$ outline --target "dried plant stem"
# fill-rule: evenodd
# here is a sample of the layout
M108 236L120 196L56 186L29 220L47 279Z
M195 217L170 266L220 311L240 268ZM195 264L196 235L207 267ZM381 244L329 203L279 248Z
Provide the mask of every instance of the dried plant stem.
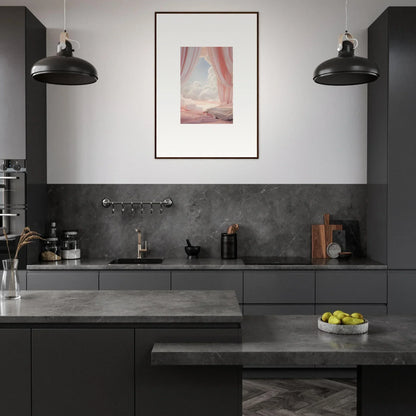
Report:
M14 259L17 259L19 253L22 247L29 244L34 241L37 240L43 240L39 233L35 231L31 231L29 227L25 227L22 232L19 239L15 254Z
M12 261L11 253L10 251L9 242L6 229L7 228L3 227L3 234L5 238L7 248L9 257L9 260Z

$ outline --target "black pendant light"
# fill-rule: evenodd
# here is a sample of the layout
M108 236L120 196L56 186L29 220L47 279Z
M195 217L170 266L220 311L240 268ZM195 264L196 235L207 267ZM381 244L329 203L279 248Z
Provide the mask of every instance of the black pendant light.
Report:
M73 56L73 49L66 28L66 0L64 0L64 30L60 35L60 41L57 48L57 55L48 57L41 59L34 64L31 70L31 74L34 79L38 81L51 84L68 85L82 85L94 83L98 80L97 72L94 66L85 60ZM77 41L72 41L77 43Z
M348 0L346 0L345 5L346 23L345 25L346 29L344 34L340 35L338 45L338 56L322 63L315 69L313 79L317 84L338 86L353 85L368 83L377 80L379 76L379 71L377 65L368 59L354 55L354 51L358 45L358 41L347 31L348 23Z

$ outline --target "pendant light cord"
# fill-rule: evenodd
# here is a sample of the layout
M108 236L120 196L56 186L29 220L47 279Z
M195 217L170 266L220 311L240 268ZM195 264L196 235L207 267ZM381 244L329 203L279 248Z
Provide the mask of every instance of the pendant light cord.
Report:
M66 31L67 26L66 11L66 0L64 0L64 23L63 28L65 33Z
M345 32L348 33L348 0L345 0Z

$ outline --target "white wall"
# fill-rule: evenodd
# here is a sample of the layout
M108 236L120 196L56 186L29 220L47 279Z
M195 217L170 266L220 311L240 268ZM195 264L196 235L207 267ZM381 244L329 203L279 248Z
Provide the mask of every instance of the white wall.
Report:
M312 81L313 70L321 61L336 56L337 37L344 29L344 0L212 0L208 2L200 0L68 0L68 30L72 38L80 40L83 48L76 55L92 62L98 68L99 80L95 85L79 87L48 86L48 183L366 183L366 86L338 87L319 86ZM211 11L260 11L260 57L260 160L154 160L154 11L206 11L208 3ZM359 55L367 55L366 29L388 5L416 5L416 0L350 0L350 31L360 40ZM48 27L48 54L54 54L62 21L62 0L0 0L0 5L25 5Z

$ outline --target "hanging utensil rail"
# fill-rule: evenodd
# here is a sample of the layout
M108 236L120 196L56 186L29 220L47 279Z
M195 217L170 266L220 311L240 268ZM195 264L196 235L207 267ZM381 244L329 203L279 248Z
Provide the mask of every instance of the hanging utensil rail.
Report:
M159 207L159 213L162 215L164 208L169 208L173 206L173 201L169 196L161 201L113 201L107 197L101 201L103 208L112 208L112 212L114 215L117 206L121 206L121 213L124 214L127 208L133 215L138 209L142 215L144 213L146 205L150 207L149 212L153 215L154 206Z

